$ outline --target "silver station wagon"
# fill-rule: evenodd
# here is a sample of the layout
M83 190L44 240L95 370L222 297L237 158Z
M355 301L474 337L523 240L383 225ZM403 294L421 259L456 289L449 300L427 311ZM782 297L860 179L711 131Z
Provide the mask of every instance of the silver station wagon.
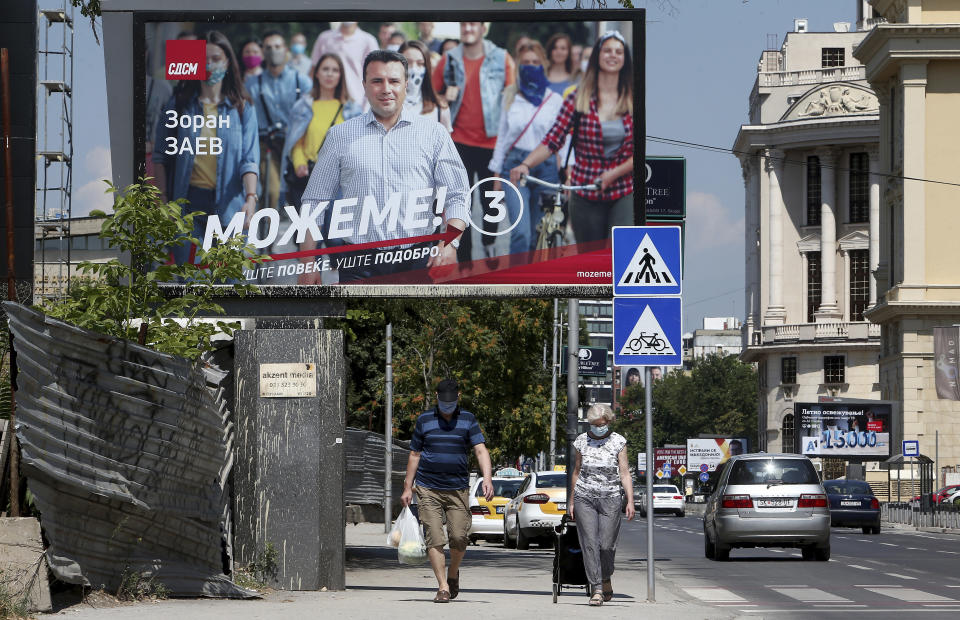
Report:
M813 464L807 457L795 454L770 454L759 453L731 457L724 466L715 490L708 500L703 521L706 558L727 561L732 548L772 547L800 547L804 560L828 561L830 557L830 529L831 521L827 497Z

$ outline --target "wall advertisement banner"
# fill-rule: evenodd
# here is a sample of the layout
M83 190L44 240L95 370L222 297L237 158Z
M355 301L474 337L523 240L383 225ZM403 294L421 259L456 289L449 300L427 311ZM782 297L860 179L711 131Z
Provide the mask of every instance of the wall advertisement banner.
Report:
M702 471L701 465L707 465L707 471L715 471L719 465L724 464L731 456L746 453L748 444L746 438L715 438L713 439L687 439L687 466L689 470Z
M326 22L337 15L318 11L294 14L222 11L200 16L138 12L134 27L137 64L134 103L136 152L142 153L141 169L153 178L166 200L186 200L185 211L200 211L192 235L205 250L224 238L242 234L268 260L245 274L247 283L283 285L434 285L522 286L542 290L608 288L611 279L610 226L638 224L639 206L625 222L598 223L571 216L569 205L555 206L556 192L517 177L521 162L540 143L555 152L528 174L552 183L571 142L575 142L572 183L587 186L604 172L575 153L590 148L584 136L594 129L595 114L574 115L576 96L604 70L592 54L584 73L571 61L574 76L561 88L525 68L529 56L541 63L540 47L520 48L517 40L536 32L544 46L551 35L564 32L579 49L618 47L626 53L616 71L632 90L620 113L625 137L607 163L611 168L643 157L643 11L616 11L538 12L525 15L512 12L483 14L477 22L433 22L436 35L427 47L405 42L424 36L408 13L377 12L378 22ZM631 201L644 185L638 164L603 189L578 189L573 200ZM196 261L197 246L185 242L171 252L174 262ZM384 51L399 52L408 62L364 62ZM463 63L464 47L483 50L483 63ZM438 54L444 37L459 39L462 43ZM381 119L397 119L388 128Z
M960 360L960 354L958 354L958 342L960 342L960 329L956 326L949 327L934 327L935 384L938 398L954 400L960 400Z
M655 448L654 457L655 469L662 469L663 465L668 462L672 464L672 469L675 473L681 465L687 466L687 451L685 447L678 448Z
M797 427L795 451L809 456L830 457L871 457L883 459L891 457L892 404L880 401L794 403L794 417Z

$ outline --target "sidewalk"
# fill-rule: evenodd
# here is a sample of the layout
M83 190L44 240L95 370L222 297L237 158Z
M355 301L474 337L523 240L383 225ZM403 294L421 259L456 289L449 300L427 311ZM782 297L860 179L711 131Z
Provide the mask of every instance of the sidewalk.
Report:
M342 592L272 592L259 601L236 601L196 599L149 602L98 610L86 604L77 605L56 614L72 619L114 619L160 620L227 619L234 620L315 617L319 616L389 620L400 618L494 617L535 619L548 614L551 619L579 618L588 612L584 590L562 592L555 606L552 602L552 550L510 551L499 545L483 544L469 547L461 574L462 589L458 598L447 605L433 604L436 583L429 566L409 567L397 563L395 550L385 547L383 524L347 525L347 590ZM646 603L646 573L643 569L643 561L636 558L619 558L613 581L617 595L595 613L606 618L656 619L680 617L693 620L723 618L718 608L700 605L672 591L668 582L657 576L656 603Z

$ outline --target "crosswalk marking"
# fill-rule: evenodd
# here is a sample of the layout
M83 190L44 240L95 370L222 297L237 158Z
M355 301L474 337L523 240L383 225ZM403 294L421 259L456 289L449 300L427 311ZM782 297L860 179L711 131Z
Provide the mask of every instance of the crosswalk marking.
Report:
M858 569L863 570L875 570L872 568L854 564L852 564L847 566Z
M891 543L881 542L878 544L882 545L896 547L900 545L893 544Z
M884 586L882 587L872 587L864 588L872 592L907 602L925 603L930 602L955 602L950 598L910 588Z
M912 576L895 573L885 573L886 575L902 579L909 580L915 580L918 578Z
M838 596L820 589L805 587L786 587L782 588L772 588L774 591L799 601L808 602L853 602L849 599Z
M717 587L688 587L683 589L689 594L704 601L711 602L745 602L746 599L726 589Z

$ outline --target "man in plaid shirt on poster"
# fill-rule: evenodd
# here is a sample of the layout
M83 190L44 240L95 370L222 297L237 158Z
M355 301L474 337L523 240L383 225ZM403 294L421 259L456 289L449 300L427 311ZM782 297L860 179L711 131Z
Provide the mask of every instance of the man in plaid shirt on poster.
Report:
M633 74L630 50L621 33L608 30L594 45L586 73L576 90L568 95L552 128L538 147L510 172L511 182L518 183L520 178L561 148L568 133L573 132L576 159L569 182L575 185L599 184L600 191L586 190L573 193L570 204L572 226L577 243L609 239L612 226L634 225L633 176Z

